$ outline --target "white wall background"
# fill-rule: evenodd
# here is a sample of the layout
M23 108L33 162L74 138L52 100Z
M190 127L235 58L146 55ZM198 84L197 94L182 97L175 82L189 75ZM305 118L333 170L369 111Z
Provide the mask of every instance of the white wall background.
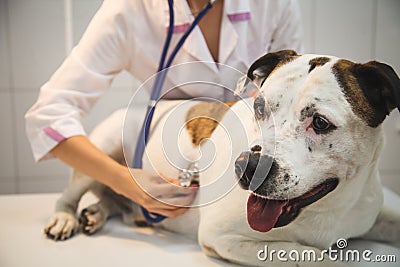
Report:
M16 193L61 192L68 182L69 169L61 163L55 160L38 164L34 163L24 129L24 114L37 98L38 89L50 76L62 62L70 45L78 41L91 17L102 2L101 0L71 0L72 21L65 23L65 6L63 0L0 0L0 181L0 194ZM305 36L305 53L330 54L362 62L374 59L388 63L400 74L400 0L299 0L303 16ZM384 183L400 193L400 116L396 110L385 123L384 128L387 138L387 142L381 162L381 171ZM114 82L111 90L102 98L85 122L88 131L100 120L115 109L126 105L134 89L138 87L137 82L126 74L121 74ZM69 42L66 30L72 24L72 38Z

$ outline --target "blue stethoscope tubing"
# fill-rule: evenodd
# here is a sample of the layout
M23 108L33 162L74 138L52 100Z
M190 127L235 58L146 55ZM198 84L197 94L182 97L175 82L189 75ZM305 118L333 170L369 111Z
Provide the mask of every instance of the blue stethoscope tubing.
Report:
M168 69L171 65L175 57L189 35L199 22L209 10L211 8L214 1L209 1L205 7L201 11L180 39L171 53L165 65L164 64L167 58L167 54L174 30L174 17L173 0L168 0L169 12L169 26L166 39L163 48L158 69L152 89L150 97L149 105L148 105L145 117L136 145L133 164L133 168L142 168L142 160L146 144L148 140L149 133L151 122L153 118L156 101L158 102ZM155 213L151 213L143 207L141 207L144 216L149 223L156 223L160 222L166 218L165 216Z

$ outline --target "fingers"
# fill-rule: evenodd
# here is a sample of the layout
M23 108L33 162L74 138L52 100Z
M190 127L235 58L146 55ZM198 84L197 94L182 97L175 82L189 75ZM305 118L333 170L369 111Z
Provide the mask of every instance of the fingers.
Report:
M178 180L176 179L170 178L166 176L162 173L159 173L159 177L166 181L167 182L174 185L181 186Z
M157 186L156 190L160 193L158 194L161 195L165 198L177 197L178 198L182 196L190 195L194 195L198 190L198 187L185 187L178 185L166 183L165 184L161 184ZM152 196L157 197L157 193L155 196L154 195Z
M170 218L174 218L186 212L189 208L180 206L170 205L162 202L156 199L152 199L142 205L146 210L152 213L156 213Z
M198 187L186 187L180 186L178 181L171 179L167 178L155 177L152 184L146 188L142 187L146 193L155 199L166 204L174 206L178 206L182 207L185 206L189 206L193 200L197 191L198 191ZM164 182L159 182L161 180Z
M181 215L185 213L189 208L185 207L181 207L169 206L169 208L165 209L155 208L154 210L150 209L147 209L148 211L152 213L156 213L164 216L170 218L174 218Z
M172 186L177 188L171 190L170 185L163 185L163 187L168 187L169 191L166 195L160 195L155 198L149 196L142 205L145 208L150 212L160 214L170 218L174 218L184 213L188 210L190 205L193 201L196 195L198 188L183 188L176 186Z
M143 203L140 203L145 207L151 207L149 208L158 207L164 209L171 209L185 207L189 207L193 201L199 188L185 188L185 190L172 190L171 191L169 187L168 190L163 191L163 193L156 196L153 196L150 194L145 197Z
M137 193L135 198L137 203L142 206L151 213L155 213L169 217L175 217L180 215L187 211L189 206L193 201L198 190L198 187L182 187L177 180L169 178L162 174L160 176L153 173L138 169L134 169L133 172L136 184L139 187L135 190Z
M192 202L193 202L195 195L191 194L187 195L180 195L179 197L173 196L168 198L164 198L160 200L162 201L168 205L172 206L181 207L189 207Z

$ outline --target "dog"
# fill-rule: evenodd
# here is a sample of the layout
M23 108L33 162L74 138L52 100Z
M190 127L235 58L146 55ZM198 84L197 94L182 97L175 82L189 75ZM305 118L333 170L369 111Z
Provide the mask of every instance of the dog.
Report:
M194 237L207 255L244 265L292 266L320 266L322 262L299 262L287 258L285 262L269 259L268 263L260 260L260 250L267 245L270 250L295 250L300 253L309 250L319 253L333 244L340 238L364 238L386 242L400 242L400 213L383 206L383 195L378 172L378 161L383 144L382 122L393 109L400 108L400 79L389 65L373 61L361 64L334 57L308 54L300 55L290 49L263 55L253 63L244 77L239 80L237 92L241 93L250 84L255 84L259 91L258 96L227 104L219 102L193 101L161 101L157 106L150 139L147 145L143 165L145 169L158 171L169 177L179 177L178 166L196 161L200 172L200 189L196 196L193 207L180 217L167 219L155 225L182 234ZM75 171L68 186L57 203L54 217L44 230L51 239L62 240L71 237L80 227L84 233L92 234L99 230L110 215L121 214L126 223L146 224L139 206L89 177ZM135 147L131 141L121 138L124 126L125 110L116 112L95 128L90 137L94 144L119 162L125 163L123 148ZM83 210L78 220L75 215L80 198L91 189L100 201ZM331 261L322 253L323 264L339 266L343 263ZM172 130L179 132L176 140L166 139ZM172 143L170 154L161 144Z

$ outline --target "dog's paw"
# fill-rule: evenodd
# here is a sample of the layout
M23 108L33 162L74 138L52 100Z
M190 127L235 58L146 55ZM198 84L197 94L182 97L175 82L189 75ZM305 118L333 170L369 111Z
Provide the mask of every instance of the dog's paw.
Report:
M94 204L82 210L79 220L81 226L81 230L86 234L91 235L98 231L104 224L106 220L106 216L103 212L102 209L100 209L98 205Z
M65 240L71 237L77 232L79 228L79 224L77 218L76 220L75 216L69 213L65 212L56 212L45 228L44 231L48 238L52 239L56 241L61 240Z

